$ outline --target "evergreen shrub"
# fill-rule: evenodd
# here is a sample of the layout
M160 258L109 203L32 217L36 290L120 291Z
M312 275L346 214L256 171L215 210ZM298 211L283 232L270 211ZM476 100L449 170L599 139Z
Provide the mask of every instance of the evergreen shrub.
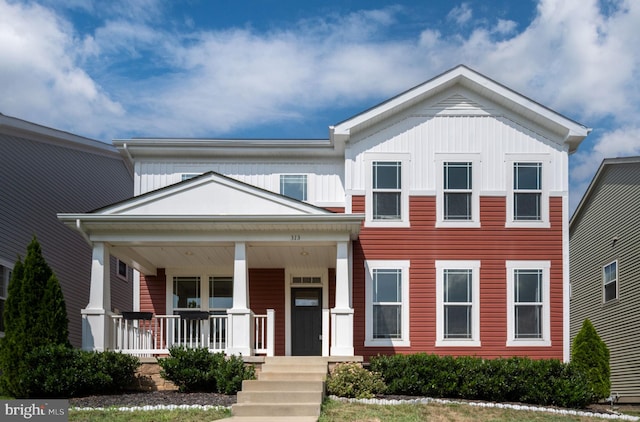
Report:
M340 397L357 398L373 398L377 394L385 393L386 387L380 374L367 370L357 363L342 363L335 366L328 377L326 384L328 394L335 395Z
M593 402L593 392L586 382L585 373L578 367L552 359L535 360L524 357L485 359L474 357L453 357L420 353L411 355L378 356L371 359L371 370L380 373L387 386L387 393L392 394L493 401L498 402L520 402L541 405L554 405L564 407L581 408Z
M573 342L572 348L571 359L572 364L586 373L589 385L593 390L596 400L607 398L610 394L610 353L608 348L604 342L599 336L595 328L589 319L585 319L581 329L576 336Z
M181 392L193 392L197 391L210 392L217 392L227 394L235 394L241 387L242 380L255 378L255 372L253 366L245 366L241 357L233 356L225 357L223 353L211 353L205 348L186 348L177 346L170 348L170 357L157 359L162 369L160 373L162 377L174 383Z

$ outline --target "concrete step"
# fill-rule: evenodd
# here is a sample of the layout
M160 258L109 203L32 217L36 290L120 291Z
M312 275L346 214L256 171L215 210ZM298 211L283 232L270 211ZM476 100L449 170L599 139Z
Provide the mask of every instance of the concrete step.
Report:
M267 365L285 365L298 364L327 365L329 357L302 356L276 356L274 357L265 357L264 363Z
M242 391L290 391L313 392L324 392L324 383L321 381L300 381L293 383L289 380L245 380L242 384Z
M303 373L285 372L262 372L258 374L258 380L273 381L296 381L294 382L303 381L325 381L327 375L326 373L312 372Z
M237 393L237 402L240 403L293 403L321 403L324 395L322 391L241 391Z
M262 367L261 372L275 372L298 373L305 373L312 372L325 373L328 371L327 364L306 364L302 363L298 364L282 365L278 365L266 364Z
M318 417L320 413L320 403L289 403L285 404L249 403L237 403L232 406L232 414L235 416L243 416L280 417L284 416L293 417L309 416L310 417Z

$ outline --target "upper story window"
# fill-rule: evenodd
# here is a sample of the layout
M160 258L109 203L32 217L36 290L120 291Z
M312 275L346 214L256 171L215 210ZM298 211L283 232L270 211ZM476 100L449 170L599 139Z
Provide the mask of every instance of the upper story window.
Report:
M302 201L307 201L307 175L280 175L280 192L282 195Z
M366 159L367 170L366 183L367 187L365 208L366 218L366 223L371 226L384 227L409 227L409 207L407 174L409 163L409 154L395 153L370 153Z
M507 346L550 346L550 261L507 261L507 296L508 301L507 320L508 331Z
M401 220L402 178L402 162L383 162L377 161L373 163L373 184L372 188L373 192L373 220Z
M515 155L507 159L508 167L507 218L506 227L549 227L549 189L546 182L547 178L544 158L540 156Z
M603 266L603 298L604 302L608 302L614 300L618 298L618 269L617 260Z
M365 346L409 346L409 340L409 283L409 261L366 261L367 272L366 287L366 337Z
M437 214L436 227L480 227L479 212L479 183L477 179L480 161L478 154L437 154L436 187L436 200Z
M513 169L514 174L513 179L513 195L514 199L513 208L513 217L515 221L540 221L542 217L542 163L525 163L515 162Z

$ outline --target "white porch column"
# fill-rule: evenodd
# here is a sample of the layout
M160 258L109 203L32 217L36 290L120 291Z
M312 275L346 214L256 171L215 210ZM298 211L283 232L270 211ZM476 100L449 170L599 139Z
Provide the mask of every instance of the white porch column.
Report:
M228 339L229 345L227 349L227 354L250 356L252 349L252 324L251 311L249 307L248 272L248 268L246 256L246 244L243 242L237 242L235 246L234 272L233 279L233 307L228 312L230 327L230 338Z
M110 258L109 249L107 245L101 242L93 243L91 276L89 302L86 308L81 310L82 318L82 349L87 350L105 351L110 347L111 309L110 276Z
M331 309L331 334L332 332L330 356L354 356L353 337L353 316L354 312L351 302L351 293L349 271L350 258L349 249L350 243L346 242L337 242L336 281L335 307Z

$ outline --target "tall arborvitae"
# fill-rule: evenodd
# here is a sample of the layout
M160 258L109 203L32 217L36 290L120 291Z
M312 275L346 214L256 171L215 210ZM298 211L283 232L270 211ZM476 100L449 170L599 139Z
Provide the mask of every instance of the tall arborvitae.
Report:
M5 312L5 337L0 344L0 387L5 395L16 397L27 397L29 393L22 384L20 375L32 369L24 366L25 356L35 348L51 344L60 344L69 346L68 335L68 324L64 299L57 279L43 257L40 245L34 236L28 247L24 263L18 260L14 268L10 282Z
M584 320L582 328L576 336L573 342L571 356L571 364L576 366L586 374L590 385L594 392L595 400L603 399L608 397L610 393L610 353L608 348L604 342L597 333L595 328L588 318Z

